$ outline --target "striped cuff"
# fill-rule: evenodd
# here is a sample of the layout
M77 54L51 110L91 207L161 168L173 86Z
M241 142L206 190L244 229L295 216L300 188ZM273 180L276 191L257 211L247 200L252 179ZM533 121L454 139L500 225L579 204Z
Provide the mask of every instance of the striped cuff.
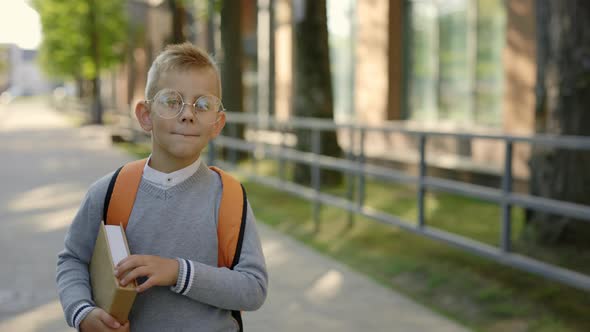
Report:
M71 325L71 326L75 327L78 331L79 330L79 326L82 321L82 320L96 307L91 304L87 302L83 302L74 308L72 316Z
M179 263L179 271L177 280L176 285L171 287L171 290L179 294L184 295L188 294L192 286L193 282L194 272L195 270L192 261L184 259L176 258Z

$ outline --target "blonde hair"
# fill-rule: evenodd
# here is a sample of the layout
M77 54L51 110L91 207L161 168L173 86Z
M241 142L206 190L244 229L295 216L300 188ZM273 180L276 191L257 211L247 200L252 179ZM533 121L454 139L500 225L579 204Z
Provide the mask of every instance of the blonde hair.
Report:
M158 82L163 73L170 71L177 70L196 69L209 68L214 70L218 79L219 91L221 95L221 82L219 69L214 59L205 51L189 42L184 43L168 45L156 58L153 62L148 72L145 93L146 99L152 99L158 90Z

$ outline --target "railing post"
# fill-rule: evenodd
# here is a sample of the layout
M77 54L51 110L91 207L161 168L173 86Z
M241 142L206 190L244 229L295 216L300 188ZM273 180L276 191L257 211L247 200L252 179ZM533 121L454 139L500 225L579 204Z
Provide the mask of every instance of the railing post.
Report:
M253 173L254 175L258 175L258 158L259 146L261 143L259 139L259 130L260 126L258 121L254 121L252 125L253 125L254 149L252 152L252 167Z
M366 130L364 127L360 127L359 148L358 164L359 166L359 175L358 173L359 178L357 204L359 209L362 209L364 205L365 195L365 176L364 172L365 160L365 140Z
M285 171L285 161L284 156L285 152L286 130L287 126L283 124L279 124L277 128L281 135L280 142L279 164L278 175L279 175L279 179L284 181L286 180Z
M320 169L318 159L319 155L321 152L321 147L320 130L316 128L312 128L312 142L313 162L311 166L311 183L314 190L314 198L312 207L312 211L315 228L316 233L320 231L320 214L321 204L319 200L320 188L321 184L320 181Z
M237 152L235 148L227 147L227 145L224 149L225 151L229 150L229 161L232 166L232 167L236 167L237 161ZM238 129L239 122L235 122L231 124L230 129L230 137L234 139L240 139L238 136L238 132L237 127ZM226 151L223 155L227 156Z
M214 166L215 164L215 145L214 140L210 140L208 146L208 163L210 166Z
M355 171L349 171L347 175L347 197L348 201L352 203L354 198L354 187ZM348 159L352 164L355 158L354 149L354 125L350 124L349 128L348 126L349 140ZM354 218L355 214L354 211L349 211L348 216L348 228L352 227L354 223Z
M425 194L425 188L424 179L426 175L426 162L425 158L426 142L426 137L423 133L419 137L419 168L418 191L417 195L418 203L418 227L420 228L424 227L425 223L424 198Z
M502 217L501 240L501 249L505 252L511 252L511 204L509 204L507 196L512 192L512 170L513 142L506 140L505 159L505 167L502 182L503 199L502 206Z

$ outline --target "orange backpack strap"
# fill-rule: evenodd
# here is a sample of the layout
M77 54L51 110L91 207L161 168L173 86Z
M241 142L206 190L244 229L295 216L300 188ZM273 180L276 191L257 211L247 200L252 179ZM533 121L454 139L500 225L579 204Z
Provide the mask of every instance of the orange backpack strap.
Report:
M210 169L219 174L222 182L222 196L218 214L218 225L217 229L218 241L218 266L233 269L239 262L243 239L247 214L247 196L244 188L237 179L227 173L216 167L210 165ZM238 324L240 332L244 332L241 312L233 310L231 314Z
M117 170L114 174L109 185L105 199L103 211L103 220L105 224L112 225L117 225L122 224L125 230L132 210L139 185L147 159L143 159L128 163Z
M218 241L218 266L233 269L239 261L244 234L247 211L247 199L245 190L238 180L229 174L216 167L210 166L211 169L220 175L222 183L222 195L218 213L218 225L217 229Z

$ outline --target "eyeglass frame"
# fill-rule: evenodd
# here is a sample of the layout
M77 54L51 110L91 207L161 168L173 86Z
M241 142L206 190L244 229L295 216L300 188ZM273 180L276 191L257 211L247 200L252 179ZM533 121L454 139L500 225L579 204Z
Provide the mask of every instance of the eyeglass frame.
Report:
M216 97L219 101L219 109L216 111L217 119L216 121L208 124L214 124L218 122L219 118L218 114L226 111L221 99L214 95L208 94L200 95L193 104L184 102L183 96L180 92L173 89L164 88L155 93L153 98L144 100L147 105L153 104L156 96L161 92L166 90L171 91L176 93L180 96L182 104L178 113L174 116L169 118L163 117L160 113L156 111L157 115L164 119L172 119L176 118L183 113L185 105L193 106L191 110L195 115L196 118L199 118L197 110L197 103L201 98L206 97Z

